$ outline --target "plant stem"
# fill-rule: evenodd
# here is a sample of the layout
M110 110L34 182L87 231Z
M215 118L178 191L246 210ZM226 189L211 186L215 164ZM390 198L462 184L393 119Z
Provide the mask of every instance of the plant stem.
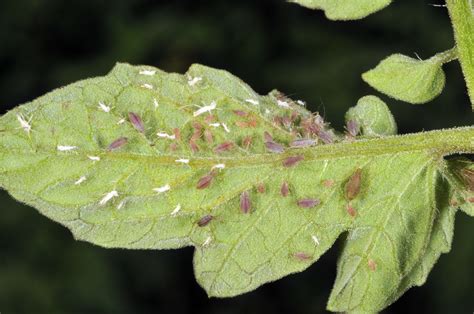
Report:
M474 10L472 0L446 0L448 10L451 20L453 26L456 43L458 50L459 59L465 78L467 87L473 110L474 110Z
M441 63L442 64L448 63L457 59L458 59L458 54L457 49L458 48L454 47L453 48L437 54L430 58L430 60Z

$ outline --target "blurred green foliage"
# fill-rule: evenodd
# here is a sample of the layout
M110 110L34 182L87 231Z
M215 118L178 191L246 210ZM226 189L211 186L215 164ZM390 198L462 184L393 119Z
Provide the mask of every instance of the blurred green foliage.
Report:
M197 62L227 70L240 77L261 94L276 88L297 99L306 100L311 110L320 112L338 128L342 128L345 111L366 94L378 95L389 104L402 133L473 124L472 114L459 64L455 62L446 65L447 86L442 95L427 105L415 106L393 100L377 93L361 80L360 75L390 54L397 52L412 56L416 51L423 59L452 47L454 41L446 10L423 1L395 1L390 7L363 20L351 22L331 22L319 11L312 11L280 0L240 1L205 0L201 1L106 0L5 0L0 3L0 99L1 113L19 104L35 98L53 89L77 80L107 73L117 61L153 65L168 71L184 72L191 64ZM208 299L194 280L191 266L192 250L164 251L141 251L107 250L74 240L66 229L39 215L35 210L15 202L4 192L0 192L0 249L0 313L218 313L322 313L335 276L338 245L307 271L264 286L251 293L231 299ZM463 214L458 213L452 253L442 256L424 287L412 289L389 309L385 313L472 313L474 306L474 258L473 221Z

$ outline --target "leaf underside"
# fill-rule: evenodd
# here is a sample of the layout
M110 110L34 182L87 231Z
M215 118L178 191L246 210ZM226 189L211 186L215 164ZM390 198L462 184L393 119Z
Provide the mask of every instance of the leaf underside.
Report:
M262 97L237 78L224 71L194 64L185 75L166 73L151 67L118 64L107 76L82 81L54 91L29 103L16 108L0 118L0 185L16 198L70 229L75 238L102 246L135 249L173 249L188 246L195 246L194 267L197 280L210 296L223 297L235 296L252 290L263 284L305 269L315 262L343 233L346 240L338 265L338 274L327 307L334 311L379 311L394 301L409 287L422 284L441 253L449 252L456 208L460 206L469 213L473 194L465 189L443 156L430 150L402 148L392 153L376 149L385 142L384 138L355 141L334 133L336 143L307 148L288 148L290 142L304 134L303 122L313 117L305 108L276 92ZM361 173L360 190L348 199L348 183L359 168ZM269 153L264 131L286 149L281 153ZM288 184L288 196L282 196L282 183ZM208 186L197 188L204 178L211 180ZM283 165L292 157L298 157L294 165ZM110 147L122 138L128 139L118 147ZM139 127L136 116L142 119L143 131ZM242 197L251 204L242 205Z
M324 10L328 19L333 20L354 20L363 18L384 8L390 4L392 0L289 0L289 1L311 9L319 9Z

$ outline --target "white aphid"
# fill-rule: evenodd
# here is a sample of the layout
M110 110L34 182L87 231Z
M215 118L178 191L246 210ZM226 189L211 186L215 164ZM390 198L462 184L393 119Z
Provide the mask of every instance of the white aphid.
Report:
M320 244L319 240L316 235L312 235L311 237L313 241L314 241L317 246L321 245Z
M259 102L257 100L251 99L246 99L245 101L251 104L255 105L259 105Z
M174 216L172 217L176 216L181 209L181 205L179 204L178 204L175 209L171 212L171 216Z
M102 102L99 102L99 106L98 106L100 110L105 111L103 112L109 113L111 109L111 108L112 107L108 106Z
M175 135L174 134L172 135L169 134L164 132L158 132L157 135L158 137L163 138L173 139L173 140L175 139Z
M210 236L208 236L205 241L204 241L202 245L203 247L207 247L211 242L212 241L212 237Z
M220 163L222 164L217 164L212 167L212 169L224 169L226 167L225 164L224 164Z
M155 109L158 108L159 104L157 100L156 99L155 97L153 100L153 104Z
M189 77L188 84L189 86L193 86L197 84L198 82L202 80L202 77L195 77L193 78Z
M306 106L306 102L301 100L297 100L296 102L298 102L296 103L304 107Z
M96 156L88 156L89 159L93 161L100 161L100 157Z
M194 117L198 116L206 112L212 113L210 112L213 110L215 110L217 105L215 101L214 101L209 105L201 107L196 111L193 114Z
M19 122L22 129L29 134L31 130L31 127L30 123L29 123L31 119L28 121L26 121L24 117L20 114L17 114L17 118Z
M222 124L218 123L210 123L209 126L216 127L218 127Z
M228 127L225 123L222 123L222 125L224 129L227 133L230 133L230 129Z
M69 151L77 149L77 146L72 146L62 145L58 145L57 148L58 151Z
M188 159L178 159L176 160L174 160L176 161L174 162L187 164L191 161Z
M156 70L141 70L139 73L139 74L148 76L152 76L156 74Z
M279 107L286 108L290 108L290 107L289 103L285 101L277 100L277 104Z
M117 197L118 197L119 194L118 193L116 190L114 190L108 193L103 197L99 203L99 205L104 205L112 199L112 198Z
M149 90L153 89L153 85L146 83L144 84L143 84L140 86L147 89L151 89Z
M75 185L78 185L82 183L86 180L86 177L84 176L80 177L75 183Z
M171 188L169 184L167 184L161 187L155 188L152 190L158 193L163 193L170 190Z

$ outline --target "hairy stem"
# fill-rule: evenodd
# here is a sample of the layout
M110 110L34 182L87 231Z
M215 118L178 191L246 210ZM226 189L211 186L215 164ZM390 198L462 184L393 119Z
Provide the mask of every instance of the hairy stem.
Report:
M474 111L474 31L474 9L472 0L447 0L446 3L454 30L454 33L458 50L459 60L460 61L465 78L469 95L472 105Z
M430 60L441 63L442 64L448 63L457 59L458 59L458 54L457 49L458 48L454 47L450 49L439 53L430 58Z

